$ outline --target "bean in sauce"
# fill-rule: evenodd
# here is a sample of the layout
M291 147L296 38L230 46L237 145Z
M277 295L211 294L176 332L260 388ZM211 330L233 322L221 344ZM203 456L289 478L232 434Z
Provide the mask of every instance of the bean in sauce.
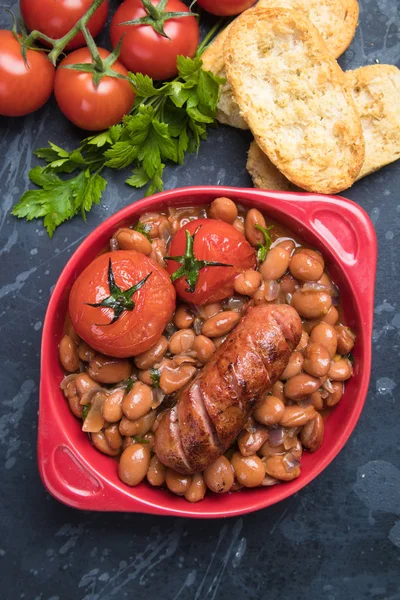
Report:
M176 308L172 321L154 346L136 357L120 359L99 354L77 335L67 317L59 349L60 362L67 375L62 387L73 415L82 420L92 397L101 392L104 397L100 417L103 429L90 435L93 447L106 455L119 458L119 477L131 487L145 480L154 487L163 487L193 503L201 501L209 490L215 493L233 492L244 487L271 486L300 476L300 460L304 451L316 452L323 443L325 411L334 407L343 397L345 383L352 375L351 353L355 343L355 333L342 321L339 292L327 271L323 256L314 249L305 247L290 232L278 225L272 224L271 244L264 259L254 268L239 273L234 281L234 295L224 301L195 306L181 302ZM201 473L183 475L163 465L154 452L154 433L165 408L173 405L181 389L192 381L237 324L248 305L273 302L292 304L303 320L303 335L280 378L257 404L252 416L238 436L235 444ZM257 209L245 210L229 198L215 198L209 207L187 207L145 214L139 218L150 239L130 226L117 230L110 243L112 249L133 250L150 257L164 267L171 237L184 225L199 218L213 218L233 225L255 249L266 242L258 226L265 229L272 223Z

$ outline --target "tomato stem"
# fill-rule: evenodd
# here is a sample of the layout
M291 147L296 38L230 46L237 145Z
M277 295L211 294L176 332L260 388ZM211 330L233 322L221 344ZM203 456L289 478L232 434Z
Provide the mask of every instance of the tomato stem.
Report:
M96 45L92 36L86 26L82 26L82 32L91 55L95 69L99 72L104 73L104 66Z
M154 5L150 0L140 0L146 12L147 16L124 22L119 23L118 25L149 25L161 36L170 39L163 28L167 20L185 17L197 16L196 14L191 12L191 10L183 12L172 12L166 11L167 0L159 0L158 4Z
M43 41L52 46L52 49L48 55L49 59L55 67L59 57L63 52L68 43L80 32L84 32L89 20L105 0L94 0L87 11L68 32L62 37L58 39L52 39L36 29L32 31L23 42L22 47L22 53L25 57L27 48L31 47L34 42L38 40Z
M226 24L226 26L230 23L223 17L221 17L210 30L207 34L204 39L198 47L196 54L197 57L200 57L203 52L219 31L222 25Z
M116 322L124 311L133 311L135 307L135 304L132 297L139 289L141 289L152 274L151 272L135 285L124 291L116 284L112 267L112 262L110 257L108 265L108 282L110 295L102 300L100 303L85 303L89 306L96 308L109 308L114 311L114 315L110 323L105 325L111 325Z
M172 260L178 262L181 266L171 276L171 281L174 282L181 277L185 277L189 287L185 290L190 293L194 293L201 269L208 267L231 267L234 265L217 262L201 260L196 259L194 255L194 245L195 237L201 227L200 225L191 236L190 232L186 229L185 231L186 241L185 255L181 256L166 256L164 260Z
M119 56L122 42L122 38L118 43L115 49L103 60L100 55L94 40L88 28L83 26L82 31L93 61L93 63L78 63L69 65L61 66L61 68L65 68L93 74L92 79L96 90L99 85L101 80L104 76L123 79L131 83L131 79L128 77L113 70L112 66L117 60Z

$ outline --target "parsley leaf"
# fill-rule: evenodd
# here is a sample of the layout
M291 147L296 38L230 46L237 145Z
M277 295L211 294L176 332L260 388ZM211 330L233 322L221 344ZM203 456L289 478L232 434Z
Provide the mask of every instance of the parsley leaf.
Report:
M157 96L162 94L162 88L155 88L153 81L149 76L138 73L134 74L130 72L130 77L135 88L136 95L143 98L151 96Z
M146 223L141 223L139 220L133 229L137 231L143 235L152 243L152 240L149 235L151 228L150 224Z
M132 436L135 442L135 443L148 444L149 442L149 440L142 437L138 435L133 435L135 436Z
M87 404L83 406L82 413L82 420L84 421L87 417L90 410L91 405L89 404Z
M161 374L160 370L152 368L150 370L150 376L152 383L152 387L157 388L159 387L160 377Z
M136 380L136 379L133 378L131 377L124 382L125 388L125 395L129 393L131 391Z
M197 75L202 66L202 62L200 58L195 57L193 60L187 57L181 56L177 56L177 65L179 74L186 82L190 78Z
M80 213L84 219L93 205L99 203L107 184L105 179L100 174L104 168L120 170L132 167L132 173L126 180L127 184L138 189L148 185L145 194L150 195L163 189L163 172L167 163L182 164L186 153L198 152L201 141L207 139L207 126L214 123L220 92L220 87L224 80L202 69L201 57L190 58L179 56L177 60L178 74L176 79L159 85L146 75L134 74L129 75L136 92L135 104L130 114L124 117L121 123L83 140L80 146L70 152L51 142L47 148L40 148L34 154L48 164L44 167L36 167L30 171L29 178L39 188L25 192L11 214L26 219L42 218L50 238L61 223Z
M44 217L44 225L47 230L49 237L52 237L57 226L80 212L84 218L94 204L99 204L102 194L107 184L105 180L97 173L91 174L88 169L81 171L74 177L66 180L62 179L52 170L47 168L37 167L30 171L29 176L32 182L42 189L26 191L11 213L20 218L24 217L29 221L35 218Z
M143 187L149 182L150 178L149 176L144 169L145 168L140 167L138 168L133 170L133 175L126 180L126 183L131 186L136 188L140 188Z

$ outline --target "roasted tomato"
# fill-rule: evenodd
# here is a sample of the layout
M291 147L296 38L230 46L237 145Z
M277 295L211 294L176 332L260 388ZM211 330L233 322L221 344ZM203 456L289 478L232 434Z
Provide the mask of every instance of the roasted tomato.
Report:
M244 270L255 267L256 263L255 252L244 236L231 225L222 221L211 219L199 219L186 225L178 231L172 240L169 250L168 265L168 270L175 285L177 293L182 299L190 303L199 305L222 300L234 294L234 278Z
M175 291L165 270L152 260L139 252L119 250L105 253L97 257L81 274L73 285L69 300L69 313L75 330L84 341L96 350L107 355L120 358L134 356L147 350L158 341L166 325L171 319L175 306Z

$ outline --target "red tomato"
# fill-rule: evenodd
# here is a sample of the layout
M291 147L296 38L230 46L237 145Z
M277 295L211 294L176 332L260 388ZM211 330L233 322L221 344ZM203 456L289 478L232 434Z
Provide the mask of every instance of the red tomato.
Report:
M254 268L256 264L256 257L255 252L244 236L231 225L222 221L211 219L198 219L187 224L176 233L172 240L169 250L169 256L180 256L185 253L186 241L186 230L192 234L198 229L194 241L194 257L198 260L213 261L234 266L214 266L202 268L199 272L199 276L194 292L187 291L188 285L186 277L181 277L174 282L178 296L187 302L199 305L219 301L234 295L234 278L245 269ZM168 272L172 274L182 266L177 261L168 260L167 265Z
M211 13L215 15L223 16L227 16L236 15L246 10L255 4L257 0L197 0L197 4L202 8Z
M54 86L54 91L59 108L69 120L80 128L92 131L105 129L120 122L123 116L131 111L134 100L134 93L132 85L126 80L104 76L96 89L93 80L93 74L62 68L66 65L85 63L92 63L93 61L88 48L82 48L71 53L62 61L57 69ZM112 70L127 76L127 70L118 61L112 66ZM102 59L108 57L110 52L101 48L97 48Z
M171 78L177 74L177 68L176 64L178 55L193 57L196 52L200 37L199 28L195 17L184 17L167 20L164 26L164 30L168 38L161 36L149 25L118 25L121 23L143 17L147 15L141 0L125 0L116 11L111 23L110 35L113 48L117 45L121 37L123 37L120 59L127 69L135 73L140 72L147 75L156 80L163 80ZM165 10L169 12L189 12L188 7L179 0L168 0ZM152 4L156 6L159 0L151 0Z
M38 30L54 40L62 37L75 26L76 22L85 14L92 4L92 0L20 0L20 8L23 19L27 26L31 30ZM101 31L106 21L108 14L108 0L104 0L88 22L88 28L94 38ZM85 46L86 43L82 33L78 33L65 48L69 50Z
M73 285L69 299L69 312L73 326L80 337L97 351L110 356L122 358L137 355L147 350L157 342L171 318L175 307L175 291L165 270L154 261L139 252L119 250L105 253L97 257L80 275ZM110 259L116 285L124 292L151 274L142 287L131 296L134 303L134 310L124 310L114 323L110 324L117 313L111 308L90 306L86 303L96 304L101 302L110 295L108 272Z
M0 115L7 116L23 116L40 108L48 99L52 92L54 83L55 69L44 53L40 51L27 50L27 67L22 56L20 44L11 31L0 30Z

